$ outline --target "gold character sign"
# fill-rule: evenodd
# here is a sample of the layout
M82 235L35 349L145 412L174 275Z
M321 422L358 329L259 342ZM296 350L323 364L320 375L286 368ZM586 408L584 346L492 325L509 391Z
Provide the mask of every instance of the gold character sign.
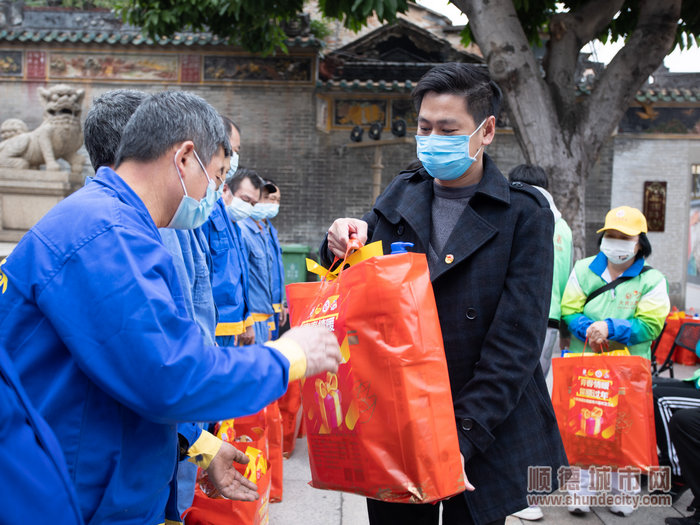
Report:
M648 231L652 232L663 232L665 228L665 219L667 188L667 181L644 181L644 197L643 212L647 220L648 227Z

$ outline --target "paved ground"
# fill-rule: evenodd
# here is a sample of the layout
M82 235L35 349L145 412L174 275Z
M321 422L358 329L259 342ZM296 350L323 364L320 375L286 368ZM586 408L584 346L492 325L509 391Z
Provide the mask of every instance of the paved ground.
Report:
M350 494L314 489L307 484L311 478L308 463L306 440L300 439L291 458L284 462L284 493L283 502L270 505L270 525L368 525L364 498ZM544 508L545 517L537 522L529 522L509 517L505 524L512 525L535 523L546 525L590 525L594 524L615 525L663 525L665 517L687 515L686 509L692 499L688 490L672 507L656 508L640 508L629 518L622 518L612 514L605 508L594 507L591 513L583 517L573 516L563 507ZM679 378L690 377L694 368L675 365L675 375Z

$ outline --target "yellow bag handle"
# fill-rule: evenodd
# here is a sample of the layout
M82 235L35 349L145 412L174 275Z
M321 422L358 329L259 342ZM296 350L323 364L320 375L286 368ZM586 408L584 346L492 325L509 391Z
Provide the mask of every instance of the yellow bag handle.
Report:
M331 271L311 259L306 258L306 266L308 271L329 280L336 279L340 271L346 264L351 266L367 260L372 257L383 255L382 242L377 241L372 243L368 244L357 250L346 258L344 263L340 264L335 270Z

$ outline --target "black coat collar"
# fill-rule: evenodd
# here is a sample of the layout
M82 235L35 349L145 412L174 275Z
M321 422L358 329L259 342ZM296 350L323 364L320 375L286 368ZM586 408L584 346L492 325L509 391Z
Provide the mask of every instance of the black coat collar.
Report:
M417 251L427 252L430 240L431 220L431 208L434 192L433 187L434 179L421 167L417 170L400 173L396 179L378 199L375 205L375 211L383 216L392 224L397 224L403 219L415 233L421 246L416 246ZM445 247L446 253L451 253L454 259L450 266L456 266L457 262L472 253L496 232L496 228L480 217L470 204L465 210ZM484 173L472 200L477 199L481 195L500 204L510 205L510 191L507 181L487 154L484 154Z

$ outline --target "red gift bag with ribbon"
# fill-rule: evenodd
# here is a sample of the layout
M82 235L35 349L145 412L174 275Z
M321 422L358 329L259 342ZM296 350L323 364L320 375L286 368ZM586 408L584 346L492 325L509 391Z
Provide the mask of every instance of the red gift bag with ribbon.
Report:
M257 484L260 498L255 502L234 501L222 498L208 479L206 473L199 468L195 488L195 496L191 507L186 511L184 524L189 525L219 525L227 523L234 523L244 525L266 525L269 521L269 506L272 468L269 461L268 440L268 432L266 424L266 409L254 415L224 421L219 424L215 435L231 443L248 456L249 460L247 465L235 464L236 468L247 478Z
M553 380L552 401L568 459L570 464L587 467L592 465L619 467L634 466L645 470L658 464L656 446L650 366L648 360L640 356L583 353L576 356L553 359Z
M385 501L409 503L426 503L450 497L465 490L453 406L440 326L425 255L413 253L379 256L381 243L374 243L357 251L344 262L352 265L335 277L327 274L322 282L290 284L286 287L292 325L312 324L325 326L336 334L343 359L336 374L326 373L304 379L302 387L303 416L307 434L312 487L350 492Z

